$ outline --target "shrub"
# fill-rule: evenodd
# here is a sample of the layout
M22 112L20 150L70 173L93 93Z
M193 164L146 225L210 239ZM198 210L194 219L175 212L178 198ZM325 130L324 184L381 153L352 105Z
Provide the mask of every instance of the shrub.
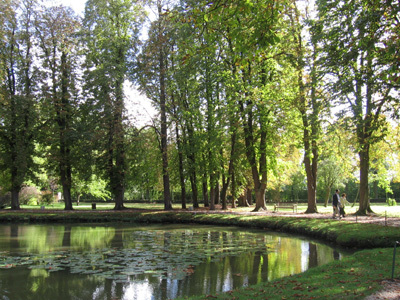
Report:
M397 204L396 200L392 198L387 198L386 203L387 201L388 206L396 206Z
M49 204L53 203L54 199L52 192L48 191L44 191L41 196L41 200L40 202L44 204Z
M26 186L22 188L19 194L19 200L20 204L24 204L36 205L38 204L37 201L33 200L34 199L38 199L40 196L40 192L34 187L28 186ZM33 203L35 204L30 204Z
M31 198L30 198L27 204L27 205L34 206L39 205L39 201L38 198L34 197L33 197Z
M11 193L7 192L9 193L1 194L0 195L0 209L4 208L11 205Z

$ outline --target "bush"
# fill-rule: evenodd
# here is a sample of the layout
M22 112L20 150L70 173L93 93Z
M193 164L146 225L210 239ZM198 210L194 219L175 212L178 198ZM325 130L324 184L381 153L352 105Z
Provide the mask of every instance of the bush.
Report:
M34 187L26 186L22 188L19 194L19 200L20 204L27 205L25 204L34 205L38 205L37 199L40 197L40 192Z
M396 206L397 204L396 200L392 198L387 198L386 203L387 201L388 206Z
M11 193L7 192L9 193L1 194L0 195L0 209L4 208L11 205Z
M48 191L43 191L41 197L41 201L39 201L43 204L52 204L54 200L54 198L52 192Z
M34 197L33 197L31 198L30 198L27 204L27 205L34 206L39 205L39 201L38 198Z

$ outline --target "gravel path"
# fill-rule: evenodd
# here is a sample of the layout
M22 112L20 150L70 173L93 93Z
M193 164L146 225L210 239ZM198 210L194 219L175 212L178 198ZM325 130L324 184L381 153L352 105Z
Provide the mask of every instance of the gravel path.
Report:
M384 288L380 291L365 298L365 300L393 300L400 299L400 281L398 280L386 280L381 283L383 287Z
M256 212L243 212L231 210L218 210L211 211L199 208L195 210L195 212L206 213L230 214L247 215L263 215L268 216L291 217L295 217L317 219L331 219L333 215L325 213L321 213L307 214L303 212L295 212L285 211L273 212L272 210ZM400 227L400 218L388 217L384 217L373 214L375 215L363 216L347 215L346 217L339 219L335 219L339 222L344 222L365 223L376 224L384 226L391 226Z

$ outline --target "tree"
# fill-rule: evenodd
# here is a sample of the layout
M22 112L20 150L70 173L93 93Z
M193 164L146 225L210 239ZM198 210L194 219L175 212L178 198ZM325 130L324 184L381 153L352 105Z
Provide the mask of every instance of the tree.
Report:
M356 140L354 134L349 134L350 128L349 126L350 118L344 118L337 122L325 126L319 145L321 151L318 176L318 191L324 200L325 207L329 201L329 200L336 189L342 189L349 181L354 179L354 175L357 171L355 149ZM347 191L343 191L347 193L348 199L350 202L350 197Z
M160 96L159 101L161 118L160 116L161 126L161 149L162 157L163 175L164 197L164 209L168 210L172 209L170 186L169 178L168 161L168 144L167 139L168 135L167 128L167 112L166 103L167 99L166 90L166 74L165 47L164 26L164 15L162 11L162 5L161 0L157 0L157 5L158 19L156 27L157 27L157 34L156 32L159 47L158 56L159 78Z
M36 27L39 40L39 45L42 51L42 85L43 97L45 101L44 105L49 105L48 109L50 114L49 117L52 122L46 127L51 129L47 131L47 142L50 142L50 148L52 158L57 162L58 166L59 179L63 189L63 196L65 203L65 210L72 210L71 187L72 189L73 150L76 133L73 127L73 119L77 105L76 99L77 91L75 87L78 85L77 74L77 60L78 56L77 45L77 32L80 28L80 24L76 17L71 9L61 6L43 7L41 13L37 16ZM46 112L43 108L42 113Z
M115 0L110 1L100 0L90 0L86 3L84 23L85 27L85 43L88 50L86 54L86 64L87 70L85 75L86 85L89 92L88 98L93 104L93 108L99 113L98 120L102 122L92 126L100 133L97 137L100 141L101 153L99 161L100 165L107 174L109 186L115 201L115 210L124 209L123 204L126 172L125 151L124 110L124 94L123 85L128 73L128 67L135 62L135 55L137 51L139 30L143 20L144 13L141 1Z
M308 203L306 213L317 213L317 177L319 153L318 145L321 133L321 115L324 100L318 93L318 84L319 78L317 60L318 51L316 43L311 41L310 49L307 49L303 36L305 25L296 2L294 2L291 9L289 9L288 14L290 21L289 30L292 36L290 42L294 47L294 55L295 59L292 60L297 74L297 89L298 89L295 106L300 113L302 121L303 129L304 164L307 181L307 191ZM309 70L309 74L307 74L307 66Z
M13 2L5 2L2 6L4 10L4 26L1 32L2 38L0 44L0 73L1 77L0 104L0 142L5 146L0 148L2 156L1 168L9 172L9 189L11 193L11 209L20 209L19 193L28 172L33 164L32 158L34 151L34 142L37 120L37 107L34 84L37 78L36 68L34 64L35 51L34 42L35 38L34 29L34 18L36 1L26 0L18 6Z
M154 102L160 113L160 149L162 156L162 160L164 199L164 210L172 210L169 169L168 146L168 104L167 102L169 98L167 89L168 85L167 78L167 62L170 49L168 43L171 24L165 11L168 10L168 1L157 0L154 4L156 8L155 14L157 18L151 25L149 33L149 38L144 46L140 61L138 73L134 76L139 83L140 90L142 91Z
M324 0L317 1L319 13L319 20L316 24L315 29L314 41L320 45L324 52L321 58L327 78L332 99L338 99L342 105L346 104L353 117L353 127L357 137L357 150L359 157L360 179L360 204L357 214L364 215L371 212L369 200L368 179L370 164L370 149L372 145L384 137L382 129L385 125L384 113L393 110L396 100L393 93L397 87L394 83L396 71L391 68L393 61L387 61L388 57L394 58L393 45L385 43L388 37L393 38L393 25L398 23L398 19L394 16L392 0L387 2L363 0L340 1ZM388 52L393 54L388 56Z
M153 195L158 195L158 190L162 190L162 169L162 165L154 162L162 161L159 143L159 135L152 126L147 126L138 130L132 126L128 131L127 156L128 167L127 178L127 194L135 195L135 193L140 192L139 199L150 200Z
M240 115L246 148L246 156L250 164L256 196L256 205L255 210L265 209L265 193L267 185L268 159L273 159L273 151L268 147L269 138L272 138L272 126L274 115L271 108L276 104L271 100L273 93L267 89L272 87L270 79L275 79L273 75L273 66L266 57L274 51L273 45L279 40L274 29L277 24L279 7L285 4L272 1L267 1L254 3L250 1L229 3L220 1L215 3L207 3L202 11L193 9L193 14L203 28L207 28L211 34L206 37L212 42L220 40L223 45L222 60L225 65L225 69L230 71L225 73L227 79L225 84L230 90L227 95L231 97L227 101L237 102L237 109Z

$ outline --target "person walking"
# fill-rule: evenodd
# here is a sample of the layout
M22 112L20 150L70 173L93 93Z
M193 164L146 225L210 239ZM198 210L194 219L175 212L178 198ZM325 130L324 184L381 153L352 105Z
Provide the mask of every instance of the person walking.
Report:
M350 204L347 200L347 197L345 193L343 193L340 199L340 208L339 206L340 211L339 216L344 217L345 217L345 209L344 211L345 205Z
M336 213L340 219L341 218L340 215L339 209L340 205L340 198L339 191L337 188L336 191L334 195L333 196L332 207L333 205L333 219L336 219Z

